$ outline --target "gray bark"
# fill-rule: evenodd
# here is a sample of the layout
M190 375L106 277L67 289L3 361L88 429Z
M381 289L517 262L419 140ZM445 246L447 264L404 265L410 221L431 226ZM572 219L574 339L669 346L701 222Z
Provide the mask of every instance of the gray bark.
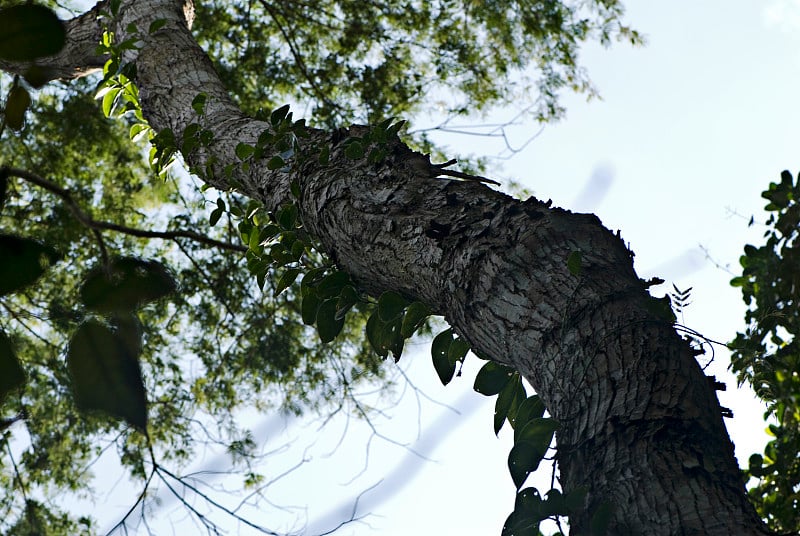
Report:
M614 504L609 534L685 534L724 535L768 534L748 501L714 392L687 345L671 325L652 312L651 299L633 269L632 254L619 237L603 227L597 217L554 208L534 198L521 202L478 183L439 179L426 158L393 141L387 158L376 165L344 158L341 144L333 146L329 165L322 167L313 159L286 172L266 170L266 161L253 164L248 173L234 172L241 191L274 210L289 198L289 184L295 179L301 187L300 209L305 227L364 290L374 295L390 289L425 303L444 317L482 356L513 366L525 376L562 426L557 437L562 483L566 491L583 485L590 489L584 513L571 519L571 534L589 534L589 516L603 500ZM112 29L121 41L130 22L147 29L152 20L167 19L169 24L152 35L142 36L141 48L125 59L136 62L141 101L146 118L156 131L169 127L179 137L188 124L198 122L215 133L215 142L206 151L185 156L191 167L215 170L208 182L223 191L230 186L222 170L225 164L238 161L234 153L237 142L254 143L267 124L245 117L228 97L211 64L187 28L185 5L173 0L124 1ZM92 17L81 17L69 25L70 52L52 60L60 76L75 76L99 65L91 53L100 30ZM200 91L208 94L207 114L198 119L190 104ZM582 252L582 272L576 276L567 269L567 258L573 250ZM313 129L304 147L330 140L331 133Z

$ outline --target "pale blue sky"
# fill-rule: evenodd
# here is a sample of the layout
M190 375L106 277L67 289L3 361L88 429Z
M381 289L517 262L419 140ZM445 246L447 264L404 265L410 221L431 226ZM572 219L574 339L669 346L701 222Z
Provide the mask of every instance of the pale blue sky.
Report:
M569 95L563 100L569 110L565 120L550 127L495 174L516 179L540 197L574 210L596 212L607 227L620 230L636 254L636 267L642 277L657 275L682 288L693 287L693 303L686 312L686 324L716 340L729 341L742 326L743 306L738 291L727 286L730 276L706 260L699 246L706 247L715 260L735 270L744 243L757 243L763 230L746 226L750 215L761 216L760 192L786 168L797 171L800 75L800 1L687 1L655 2L627 1L629 23L647 35L648 46L636 49L620 44L609 50L590 46L582 58L604 99L590 102ZM491 428L493 401L471 392L472 378L481 361L468 358L464 376L445 388L439 384L425 347L418 354L405 356L402 363L412 381L430 398L458 407L461 416L409 391L389 418L375 418L380 432L428 457L428 461L376 436L366 448L370 432L364 422L336 420L320 434L315 423L259 416L254 422L267 451L294 441L267 460L266 473L273 476L306 457L311 460L265 492L277 506L297 506L286 513L270 506L250 515L273 529L302 529L302 525L287 525L298 514L310 524L308 535L329 529L351 513L355 496L362 492L358 514L372 514L336 533L345 536L430 534L497 535L513 505L514 489L505 464L511 441L505 434L495 438ZM735 382L726 374L727 354L720 348L710 370L728 383L728 392L719 393L722 405L734 409L735 418L727 420L741 462L764 445L762 410L747 391L735 391ZM491 155L502 149L483 138L451 137L448 142L459 150ZM177 534L194 533L181 510L169 501L151 517L166 521L172 511ZM508 130L513 140L523 141L538 127L529 124ZM118 488L105 509L130 504ZM245 529L227 524L232 533L249 534ZM504 119L514 112L500 112L493 119Z

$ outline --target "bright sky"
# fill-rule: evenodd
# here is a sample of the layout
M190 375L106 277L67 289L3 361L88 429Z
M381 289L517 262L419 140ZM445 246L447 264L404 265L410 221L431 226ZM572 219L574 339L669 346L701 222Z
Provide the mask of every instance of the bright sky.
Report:
M786 168L798 172L796 127L800 122L796 88L800 87L800 0L732 1L721 0L656 2L627 0L629 22L648 36L648 46L636 50L622 44L608 50L592 46L582 58L604 100L586 103L582 98L566 97L568 117L558 125L549 126L524 151L505 163L498 175L515 178L541 198L573 210L595 212L609 229L620 229L636 254L636 267L642 277L658 276L682 289L692 287L693 302L685 314L685 324L714 339L727 342L742 328L744 306L738 291L728 286L729 275L705 258L704 247L716 262L735 271L744 243L758 243L763 228L746 228L749 216L762 217L760 192ZM426 347L405 357L401 363L420 392L408 390L396 408L374 420L378 431L407 448L373 436L364 421L336 419L319 432L320 422L285 421L275 416L255 416L253 429L265 452L275 450L262 469L271 479L305 458L308 462L264 491L274 506L246 512L253 520L275 530L301 530L307 519L307 534L325 533L349 517L360 493L357 515L367 517L336 532L344 536L431 534L497 535L513 505L514 489L505 464L511 442L507 434L495 439L491 425L494 399L485 399L471 391L473 377L482 362L473 357L467 360L463 376L444 389L438 382ZM725 372L728 355L719 347L710 371L728 384L728 391L720 393L721 404L734 410L735 419L726 419L741 465L766 442L761 406ZM150 517L171 522L176 534L198 533L182 508L162 494L165 504ZM104 521L115 520L130 506L130 491L117 487L98 514ZM491 156L501 149L485 138L453 137L448 142L462 151ZM508 130L512 141L523 142L537 127L528 124ZM234 534L252 533L217 516L217 520ZM201 462L204 469L225 470L223 461L210 459ZM539 486L548 489L549 474L543 474ZM430 400L456 407L460 415ZM223 498L230 507L238 502Z

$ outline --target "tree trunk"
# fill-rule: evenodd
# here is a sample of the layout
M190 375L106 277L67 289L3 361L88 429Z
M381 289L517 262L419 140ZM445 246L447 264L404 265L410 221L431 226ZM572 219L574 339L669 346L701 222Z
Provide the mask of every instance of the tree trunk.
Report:
M301 192L299 206L305 227L364 290L374 295L390 289L424 303L447 320L482 356L513 366L526 377L562 427L557 436L562 485L566 491L585 485L589 491L584 512L571 519L571 534L590 534L589 517L603 501L612 504L609 534L672 534L735 535L768 534L749 503L714 392L695 360L689 346L660 314L633 269L632 255L619 236L604 228L596 216L572 213L531 198L521 202L478 183L440 179L426 156L415 153L398 141L390 141L388 154L379 164L345 157L342 143L334 144L325 167L313 158L286 171L266 169L266 158L252 163L246 174L237 165L232 176L241 192L275 209L289 199L289 185L296 180ZM184 156L192 168L214 171L205 180L222 191L231 187L224 166L239 162L234 150L239 142L253 144L269 124L245 117L227 95L207 56L197 45L185 23L192 10L177 0L123 1L117 21L107 21L118 42L128 38L125 30L131 22L146 30L153 20L166 19L168 24L151 35L141 31L139 51L128 51L125 60L135 62L143 114L156 131L169 127L178 139L189 124L198 123L215 134L209 148ZM86 73L99 64L92 55L100 30L94 17L84 15L68 25L70 46L52 62L58 77ZM303 150L332 141L332 133L310 129L311 138L300 140ZM198 116L190 104L201 91L208 96L205 116ZM581 267L577 275L566 266L572 252L581 252ZM19 70L19 66L3 65L6 70Z

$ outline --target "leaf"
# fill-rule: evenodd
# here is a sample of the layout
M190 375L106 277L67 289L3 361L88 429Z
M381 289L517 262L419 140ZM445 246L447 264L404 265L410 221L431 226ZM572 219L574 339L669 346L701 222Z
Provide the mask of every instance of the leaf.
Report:
M191 105L193 109L197 115L203 115L205 110L205 106L207 101L207 94L204 92L199 92L193 99ZM151 23L151 28L157 23L163 19L159 19Z
M398 293L393 291L386 291L381 294L378 300L378 312L381 318L385 322L390 322L400 316L409 302Z
M358 141L353 141L349 143L345 149L345 156L353 160L359 159L363 157L365 150L362 144Z
M338 297L345 286L350 284L350 278L348 273L343 271L335 271L322 279L317 286L317 291L322 298Z
M541 418L545 410L545 406L538 395L532 395L524 400L518 407L515 417L515 442L520 436L520 435L526 424L535 419Z
M382 342L393 355L396 363L399 360L402 354L405 339L401 336L401 320L399 317L394 320L385 324L382 331Z
M518 421L515 431L515 442L527 442L531 444L544 455L552 441L555 431L560 428L560 424L555 419L549 418L535 418L524 424Z
M293 284L300 272L300 269L295 268L291 268L286 270L282 275L279 280L276 286L275 293L276 296Z
M404 338L410 338L422 323L431 313L430 309L424 304L420 302L412 302L408 307L402 321L401 328L401 333Z
M153 34L165 25L166 25L167 21L166 19L157 19L150 23L148 30L148 34ZM194 108L194 100L192 105ZM198 112L199 115L202 112Z
M0 33L0 58L12 61L29 61L58 53L63 47L65 40L65 32L63 24L52 10L45 7L31 4L22 4L0 10L0 19L2 23L3 29Z
M275 170L281 168L285 166L285 162L281 156L277 155L271 158L267 163L267 168L270 170Z
M245 160L251 156L252 156L256 149L251 145L241 142L236 145L235 149L235 153L237 157L241 160Z
M277 215L277 220L280 226L285 230L293 230L297 221L298 213L298 207L294 204L288 204L281 209Z
M367 338L375 353L385 359L388 355L388 348L383 343L383 331L385 327L385 323L381 319L376 309L368 319L365 330Z
M480 369L476 377L473 388L477 392L486 396L492 396L501 392L511 379L515 370L511 367L491 361L489 361Z
M467 353L470 348L469 344L463 339L457 338L453 340L448 349L448 360L455 365L458 362L463 362Z
M214 227L221 217L223 213L223 210L219 208L215 208L211 213L209 218L209 222L210 226Z
M301 317L305 325L312 325L316 324L317 314L321 301L315 290L311 289L307 291L304 291L301 306Z
M569 271L572 275L579 276L582 270L582 255L580 251L572 251L569 255L567 261L567 267Z
M533 444L526 441L515 442L509 454L508 461L508 467L513 481L517 489L521 488L530 473L535 471L545 454L547 450L540 450Z
M67 365L77 406L83 411L98 411L110 416L121 419L143 431L146 429L147 417L146 396L138 360L138 346L133 346L134 334L130 332L130 325L114 330L94 320L89 320L80 326L70 341L67 356Z
M328 163L330 155L330 146L326 143L320 150L320 152L318 160L320 164L324 166Z
M344 318L346 314L360 299L358 294L354 287L348 285L343 288L337 303L336 319L340 319Z
M456 369L456 364L448 359L449 350L453 340L453 334L452 329L447 329L435 337L431 346L431 351L433 364L441 382L446 385L451 381Z
M511 379L500 392L496 401L494 417L494 430L497 435L508 417L513 427L513 418L515 417L516 407L522 402L517 400L520 396L520 391L523 400L525 397L524 388L522 387L521 378L518 372L514 372Z
M32 240L9 235L0 234L0 296L16 291L33 282L41 276L50 265L58 260L58 254L51 248Z
M90 271L80 290L81 301L88 309L102 313L120 313L131 312L145 303L154 301L171 293L177 288L176 282L164 266L158 262L129 257L119 257L110 261L108 270L101 266Z
M5 116L6 124L15 131L21 130L24 123L25 114L31 103L31 99L29 93L24 87L16 86L10 90L6 99L5 110Z
M0 405L2 405L9 394L24 384L25 380L25 374L15 354L11 341L4 331L0 328Z
M332 342L343 328L344 322L344 318L336 319L337 305L338 299L330 299L322 302L317 312L317 317L316 321L318 333L322 343Z
M290 107L288 104L286 104L275 110L271 113L270 117L270 121L273 127L277 127L286 117L289 111Z

